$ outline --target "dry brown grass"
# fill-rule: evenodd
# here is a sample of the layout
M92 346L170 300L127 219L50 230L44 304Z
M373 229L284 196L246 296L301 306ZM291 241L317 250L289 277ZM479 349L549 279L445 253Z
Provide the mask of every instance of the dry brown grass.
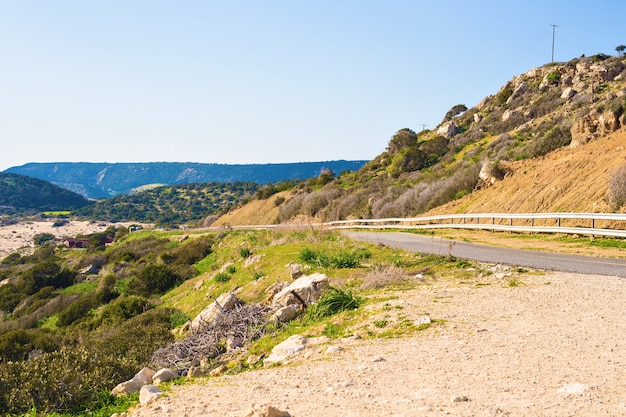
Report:
M431 213L468 213L491 212L520 213L545 212L612 212L609 196L609 180L611 172L626 161L626 131L623 129L610 135L573 149L567 147L551 153L542 158L515 162L510 165L513 174L494 185L432 210Z
M364 276L361 288L363 290L367 290L380 288L395 284L403 283L409 279L406 272L402 269L391 265L379 266L374 268Z

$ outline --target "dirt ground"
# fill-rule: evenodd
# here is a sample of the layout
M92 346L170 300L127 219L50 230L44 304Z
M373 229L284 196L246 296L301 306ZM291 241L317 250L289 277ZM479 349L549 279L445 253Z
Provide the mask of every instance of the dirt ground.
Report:
M623 301L626 297L626 281L615 277L578 275L563 273L531 273L514 276L518 286L507 285L511 279L497 274L463 281L454 280L432 281L411 290L390 294L399 297L390 300L389 315L400 314L413 320L426 314L436 321L434 325L408 338L384 339L336 339L311 345L286 365L237 374L194 379L193 383L174 386L165 396L148 405L135 408L130 414L136 417L161 416L175 417L218 416L245 416L253 405L268 404L297 416L526 416L626 416L626 315Z
M67 237L75 237L78 235L86 235L103 231L112 224L101 222L96 223L92 222L71 220L65 225L57 227L53 226L54 220L49 221L21 221L18 223L10 225L0 226L0 260L15 251L23 251L27 253L33 250L34 244L33 239L35 235L42 233L50 233L60 239ZM122 226L128 226L129 223L116 223L116 225Z

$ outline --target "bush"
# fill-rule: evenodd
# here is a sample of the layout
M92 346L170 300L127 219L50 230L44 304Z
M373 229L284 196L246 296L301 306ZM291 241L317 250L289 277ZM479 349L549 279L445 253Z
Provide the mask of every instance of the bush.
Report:
M626 204L626 165L622 165L614 170L610 175L609 182L609 198L614 210L618 210Z
M53 234L49 233L38 233L40 234L36 234L33 238L34 244L37 246L41 246L48 242L52 241L56 238Z
M333 315L348 310L353 310L359 307L363 300L357 297L356 297L349 291L334 287L330 287L315 304L311 305L307 310L306 317L308 320L317 321L325 317Z
M152 304L148 299L138 296L124 296L107 305L103 308L100 316L102 321L107 324L121 323L145 312L153 308Z
M571 134L570 130L557 126L555 126L544 135L529 144L526 148L528 148L527 152L530 157L536 157L543 156L554 150L561 148L561 147L569 145L571 141Z
M34 352L51 352L58 349L58 345L54 339L53 335L47 331L39 329L16 329L4 333L0 339L0 362L15 361L22 361L28 359L29 355Z
M214 276L214 280L217 282L222 283L228 282L231 278L230 274L229 274L225 272L219 272Z
M57 326L67 326L84 317L91 309L93 305L93 298L90 294L89 296L84 296L75 301L66 308L59 313L58 317Z
M148 264L137 274L132 278L128 285L128 290L129 294L144 296L148 296L162 294L179 284L182 281L179 276L166 266L158 264Z

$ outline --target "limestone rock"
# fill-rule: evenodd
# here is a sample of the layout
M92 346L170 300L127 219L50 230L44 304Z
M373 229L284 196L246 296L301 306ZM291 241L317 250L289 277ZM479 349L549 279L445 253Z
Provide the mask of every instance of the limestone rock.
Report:
M279 308L272 316L272 319L284 323L292 320L296 318L298 314L301 310L301 304L292 304L287 306Z
M292 279L296 279L302 276L303 274L303 265L293 262L289 262L287 265L290 275Z
M579 382L575 382L570 384L569 384L562 387L557 390L558 393L561 393L571 395L579 395L583 393L589 389L589 385L580 383Z
M141 388L139 398L140 404L146 405L152 402L160 397L163 393L157 386L153 385L146 385Z
M288 412L280 410L272 406L267 405L255 406L244 416L247 417L292 417Z
M569 87L567 89L566 87L560 97L563 99L569 100L570 99L574 97L577 93L573 88Z
M221 314L225 310L232 310L238 301L237 297L230 291L219 296L216 301L215 301L208 306L193 319L191 325L191 330L196 331L206 326L214 321L217 316Z
M227 369L228 368L224 365L221 365L216 368L210 371L209 374L210 376L215 377L219 376L224 373Z
M144 368L136 374L131 380L126 381L119 384L112 390L112 394L116 396L126 395L130 393L137 392L144 386L152 383L155 373L152 369Z
M438 128L436 133L437 135L445 137L446 139L450 139L451 138L459 132L458 128L454 122L453 121L449 121L444 123Z
M525 82L521 82L511 95L507 100L507 104L509 104L515 100L520 97L527 91L528 91L528 84Z
M187 373L187 378L194 378L201 377L205 376L205 372L203 372L201 368L191 366L193 367L190 367Z
M324 289L325 289L330 285L326 274L316 273L306 276L300 277L291 284L276 294L273 299L272 305L276 307L287 306L293 304L301 304L302 299L307 305L316 301L319 299Z
M259 262L265 255L263 254L258 254L256 255L252 255L246 258L246 259L244 262L244 267L248 267L254 264Z
M300 335L293 335L283 342L275 346L269 356L264 361L264 366L270 366L274 364L278 364L295 355L304 350L307 343L307 339Z
M175 372L168 368L163 368L156 372L152 379L153 384L157 385L163 382L166 382L171 380L177 377L178 376Z
M265 301L264 299L263 304L267 305L272 303L274 296L282 290L290 285L288 282L278 281L269 286L264 292L266 296Z

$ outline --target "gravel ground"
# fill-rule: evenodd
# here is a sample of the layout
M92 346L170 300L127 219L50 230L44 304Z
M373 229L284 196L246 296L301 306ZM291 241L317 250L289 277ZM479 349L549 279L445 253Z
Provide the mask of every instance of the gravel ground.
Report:
M626 313L623 307L626 296L626 282L622 278L565 273L516 275L517 286L511 287L507 278L493 276L467 281L433 281L412 290L395 293L399 298L392 300L393 312L414 319L425 314L441 321L411 337L392 339L340 339L310 346L287 365L231 375L195 379L193 383L175 386L163 397L148 405L139 406L129 413L136 417L159 416L179 417L218 416L245 416L253 405L268 404L289 412L293 416L547 416L626 416Z

